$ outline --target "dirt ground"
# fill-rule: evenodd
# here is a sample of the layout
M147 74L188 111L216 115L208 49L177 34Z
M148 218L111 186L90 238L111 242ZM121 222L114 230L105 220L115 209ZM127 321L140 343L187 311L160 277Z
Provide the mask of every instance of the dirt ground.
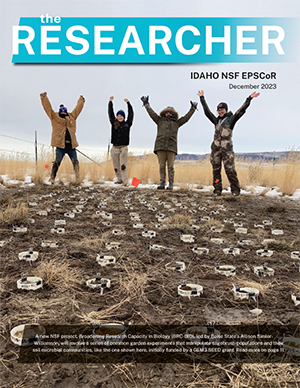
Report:
M272 198L264 196L242 196L235 198L227 194L214 199L210 193L184 190L164 191L129 188L108 188L98 185L91 187L44 186L28 188L0 188L1 211L5 212L9 205L25 204L28 209L28 217L10 222L4 219L0 225L1 241L5 242L0 249L1 271L1 352L0 357L1 379L0 387L116 388L131 387L300 387L299 364L249 364L238 363L216 364L153 364L96 364L90 363L58 364L23 364L18 362L19 347L11 342L10 330L17 325L31 323L38 316L40 325L55 324L66 325L117 322L136 325L197 325L212 321L218 324L251 324L298 325L300 320L299 308L292 302L291 295L299 292L299 259L291 259L291 252L300 250L300 211L299 201L283 198ZM22 275L42 277L44 284L42 289L31 291L17 289L17 281ZM178 295L177 288L183 282L203 285L203 295L188 299ZM261 292L256 300L234 300L233 285L243 287L256 287ZM96 277L98 273L111 280L111 286L100 295L99 290L88 289L86 280ZM254 274L253 266L266 264L275 271L274 276L259 277ZM227 277L216 272L215 266L231 264L236 268L236 277ZM19 261L18 254L31 248L40 254L35 262ZM98 254L116 256L116 265L101 267L96 260ZM186 267L182 272L166 270L164 265L175 260L184 262ZM55 220L66 219L65 234L51 233ZM273 251L272 257L260 257L255 253L266 246ZM56 240L59 247L53 248L40 246L43 240ZM72 218L64 217L65 213L74 209L81 204L83 209ZM240 248L240 255L224 254L223 248ZM209 248L209 253L200 255L192 251L195 246ZM194 235L194 242L187 243L180 240L182 234ZM26 233L13 233L13 227L22 225L28 228ZM108 242L120 242L120 249L107 250ZM144 230L156 231L156 236L152 238L141 236ZM247 234L239 234L234 230L238 227L247 228ZM255 316L249 311L255 308L263 310L259 316ZM163 246L162 250L149 249L150 243ZM239 245L239 239L251 240L251 245ZM131 219L131 212L139 213L140 221ZM223 238L223 244L215 244L210 238ZM144 224L144 229L133 228L135 221ZM111 213L112 219L105 219L99 212ZM38 215L38 211L49 209L48 216ZM282 235L271 234L274 229L283 231ZM126 234L117 235L112 232L117 229ZM169 219L158 219L158 214L165 215ZM219 233L212 231L212 227L223 230ZM262 221L271 221L272 225L264 225ZM275 239L266 244L263 239ZM209 222L202 217L210 217Z

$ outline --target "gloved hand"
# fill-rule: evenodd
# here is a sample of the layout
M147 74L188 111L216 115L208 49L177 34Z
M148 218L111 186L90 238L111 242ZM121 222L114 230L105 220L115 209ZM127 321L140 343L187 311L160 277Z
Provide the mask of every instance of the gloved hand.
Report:
M190 101L191 105L191 107L195 109L196 110L197 110L197 106L198 104L199 103Z
M149 96L142 96L141 99L143 103L143 107L144 106L149 103Z

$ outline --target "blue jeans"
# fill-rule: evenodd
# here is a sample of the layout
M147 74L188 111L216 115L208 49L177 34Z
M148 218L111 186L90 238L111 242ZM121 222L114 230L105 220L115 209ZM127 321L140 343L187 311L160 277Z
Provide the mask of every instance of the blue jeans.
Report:
M75 161L77 161L77 156L76 149L66 148L62 149L57 147L56 149L56 153L55 160L60 164L63 158L66 153L68 154L73 164L74 164Z

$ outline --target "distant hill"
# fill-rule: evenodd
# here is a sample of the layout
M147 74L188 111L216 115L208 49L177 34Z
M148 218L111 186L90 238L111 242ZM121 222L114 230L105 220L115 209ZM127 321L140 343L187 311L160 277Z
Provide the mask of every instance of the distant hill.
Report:
M277 152L268 152L246 153L235 153L236 158L242 158L250 160L256 160L260 159L266 161L275 161L275 162L281 159L287 158L289 155L290 151L281 151ZM210 154L199 155L201 154L188 154L184 153L186 154L179 154L176 156L176 160L182 160L180 161L191 160L195 160L195 161L207 158ZM300 157L300 152L298 151L294 151L294 153L299 155Z

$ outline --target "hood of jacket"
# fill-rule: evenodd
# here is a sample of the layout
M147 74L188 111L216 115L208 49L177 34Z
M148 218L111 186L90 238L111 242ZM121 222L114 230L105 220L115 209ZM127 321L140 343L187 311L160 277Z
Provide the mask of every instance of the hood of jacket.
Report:
M166 117L166 113L169 112L172 114L171 119L175 120L179 120L178 119L179 116L177 111L172 107L169 106L167 107L160 112L160 116L162 117Z

